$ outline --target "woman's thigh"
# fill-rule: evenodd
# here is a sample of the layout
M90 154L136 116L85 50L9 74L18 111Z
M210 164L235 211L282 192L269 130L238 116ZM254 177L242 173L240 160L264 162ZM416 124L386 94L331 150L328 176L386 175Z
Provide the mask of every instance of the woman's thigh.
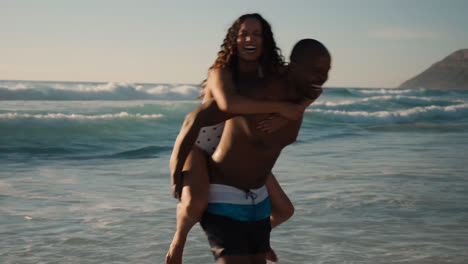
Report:
M280 210L278 211L285 210L290 210L291 207L293 211L293 206L290 200L284 191L281 187L275 176L272 174L270 174L267 179L266 184L272 208L273 211Z
M209 183L209 178L207 166L207 160L206 155L201 149L194 145L184 165L182 174L183 180L183 187L182 192L181 201L191 201L194 199L201 199L207 202L208 197Z

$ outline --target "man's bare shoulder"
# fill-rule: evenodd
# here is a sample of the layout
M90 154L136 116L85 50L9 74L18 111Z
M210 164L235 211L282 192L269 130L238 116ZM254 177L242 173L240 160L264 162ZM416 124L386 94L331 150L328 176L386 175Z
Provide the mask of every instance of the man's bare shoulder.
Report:
M274 75L265 79L265 83L268 85L277 86L283 86L287 84L287 80L286 75L282 75L276 74L278 75Z
M285 79L278 77L272 77L263 81L264 84L261 89L257 89L251 96L257 99L274 100L283 100L284 98L284 94L286 87L286 83Z

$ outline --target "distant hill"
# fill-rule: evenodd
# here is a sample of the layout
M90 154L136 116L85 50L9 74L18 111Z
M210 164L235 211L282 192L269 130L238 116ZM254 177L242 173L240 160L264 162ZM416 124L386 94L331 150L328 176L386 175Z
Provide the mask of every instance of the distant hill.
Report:
M464 49L456 51L440 61L436 63L420 74L406 81L399 86L401 88L424 88L429 89L452 90L468 90L468 49Z

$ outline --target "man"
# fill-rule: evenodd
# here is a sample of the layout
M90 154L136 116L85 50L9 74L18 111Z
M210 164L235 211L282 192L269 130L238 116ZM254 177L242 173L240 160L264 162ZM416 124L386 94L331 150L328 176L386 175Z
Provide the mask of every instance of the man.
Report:
M302 120L294 121L290 120L282 127L272 133L265 133L256 128L259 121L265 119L267 115L239 115L235 116L220 112L214 101L201 105L192 112L185 121L181 134L194 134L202 127L219 123L227 119L222 138L210 162L210 200L206 211L202 218L201 224L207 235L215 258L222 263L265 263L265 253L270 250L269 241L269 236L271 228L269 215L271 208L266 189L264 185L282 149L296 140ZM286 78L271 80L260 89L248 89L252 86L258 87L258 84L243 84L239 86L240 94L253 98L269 100L285 100L293 102L298 102L306 98L314 100L321 94L321 85L327 80L331 59L327 50L320 42L310 39L306 39L298 42L292 51L291 60ZM188 142L182 143L191 147L197 135L189 137ZM174 151L186 151L179 146L175 146Z

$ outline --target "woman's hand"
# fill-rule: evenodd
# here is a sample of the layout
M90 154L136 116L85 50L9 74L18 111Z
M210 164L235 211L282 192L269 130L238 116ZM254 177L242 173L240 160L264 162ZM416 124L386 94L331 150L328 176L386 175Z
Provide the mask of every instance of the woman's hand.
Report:
M287 119L294 120L299 120L301 117L303 113L305 108L301 104L287 103L283 103L281 108L279 110L279 114Z
M272 133L276 131L287 124L288 120L278 114L273 114L258 123L257 128L263 132L268 133Z

